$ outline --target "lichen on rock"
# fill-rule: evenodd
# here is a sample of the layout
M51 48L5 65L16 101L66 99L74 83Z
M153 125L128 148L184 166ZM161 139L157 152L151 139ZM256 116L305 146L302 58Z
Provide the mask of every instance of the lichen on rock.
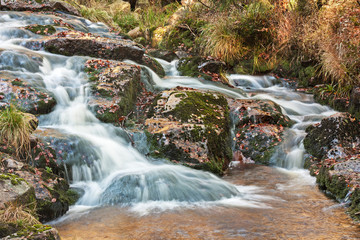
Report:
M221 175L232 158L230 135L229 129L230 123L228 106L225 97L220 94L211 92L207 92L186 88L182 88L178 87L159 94L154 103L145 124L149 133L149 138L151 145L151 156L165 157L174 162L182 164L199 169L207 170Z

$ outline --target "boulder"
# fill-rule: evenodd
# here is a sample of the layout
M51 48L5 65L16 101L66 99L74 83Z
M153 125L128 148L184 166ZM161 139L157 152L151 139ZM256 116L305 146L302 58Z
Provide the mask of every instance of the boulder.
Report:
M9 104L13 100L15 105L25 111L29 113L37 115L42 114L46 114L52 111L53 107L57 104L54 98L49 92L42 88L36 88L32 87L29 83L24 80L17 78L9 78L3 75L0 79L0 87L1 91L0 96L0 105L4 106Z
M62 178L52 173L57 171L54 166L45 170L44 168L35 168L31 167L27 164L16 161L10 156L2 153L0 161L3 167L0 174L1 196L1 205L3 205L7 202L15 202L25 205L36 200L36 209L40 221L50 221L66 213L70 205L74 203L77 198L77 194L73 191L69 189L68 183Z
M229 129L230 122L227 102L224 96L217 93L207 92L191 89L177 87L179 88L164 91L155 98L152 108L145 123L148 133L148 139L151 145L149 154L154 157L165 157L174 162L182 164L199 169L207 170L217 174L222 174L227 167L232 158L231 145Z
M308 127L306 130L308 133L304 140L304 145L307 152L311 154L306 158L305 167L309 169L311 174L315 176L320 189L324 190L326 193L340 201L346 200L350 202L349 212L352 217L359 220L360 200L360 127L360 121L355 118L352 118L350 114L346 113L338 113L323 119L318 125Z
M73 7L69 4L63 1L55 1L47 0L35 1L19 0L13 1L15 0L1 0L0 6L0 10L4 11L8 10L13 11L59 11L67 13L78 16L80 16L80 14L78 10Z
M304 145L307 151L315 157L320 159L327 155L328 151L338 145L340 145L345 149L351 149L354 143L360 140L360 132L359 121L352 117L347 113L338 113L322 120L320 124L316 125L315 127L311 126L307 129L308 133L304 140Z
M31 202L31 199L35 198L34 197L34 188L30 185L22 178L15 174L7 173L2 172L1 174L0 172L0 209L4 209L8 204L16 202L17 203L27 204Z
M116 61L100 60L87 60L85 70L88 74L92 85L93 96L88 105L93 108L96 114L97 118L104 122L116 124L120 121L121 117L128 115L134 108L140 86L140 68L137 66Z
M265 164L269 164L270 159L274 152L276 146L282 142L282 135L284 128L291 126L292 122L287 116L283 115L279 106L274 102L267 100L240 100L228 99L231 114L235 128L233 141L235 142L234 149L235 152L241 153L242 157L241 158L247 161Z
M99 37L91 34L90 33L86 34L82 32L72 31L67 31L65 32L61 32L53 37L43 40L42 44L45 49L49 52L68 56L72 56L76 55L87 56L98 58L108 59L115 60L122 60L127 59L135 61L139 61L143 58L144 50L141 46L132 41L124 39L112 39L103 37Z

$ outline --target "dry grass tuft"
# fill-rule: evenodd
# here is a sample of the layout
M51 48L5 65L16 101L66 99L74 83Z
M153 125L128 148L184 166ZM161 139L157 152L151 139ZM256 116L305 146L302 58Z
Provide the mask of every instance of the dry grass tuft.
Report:
M0 139L5 142L6 142L8 147L13 147L18 158L22 153L30 151L30 135L33 130L30 119L27 119L25 115L14 106L10 105L9 107L5 109L0 112Z
M0 222L13 223L17 225L28 226L30 226L36 224L40 224L40 222L32 215L31 210L25 208L24 206L15 204L16 203L12 203L3 210L0 210Z

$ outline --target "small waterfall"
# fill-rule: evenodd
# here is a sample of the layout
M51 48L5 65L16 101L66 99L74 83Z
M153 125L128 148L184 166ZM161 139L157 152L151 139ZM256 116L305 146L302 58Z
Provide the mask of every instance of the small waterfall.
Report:
M156 203L160 205L164 202L192 203L219 202L226 200L234 205L230 199L238 199L240 206L265 206L251 200L251 194L245 197L239 188L209 173L195 170L161 161L152 161L130 145L123 130L99 121L89 109L87 104L91 96L87 80L87 76L83 71L84 62L90 58L77 56L69 57L56 55L41 51L33 51L20 46L27 39L35 38L34 34L19 28L34 23L50 23L57 17L49 15L0 12L0 48L4 49L1 53L0 71L8 73L15 77L24 78L37 85L45 88L55 96L57 105L53 112L40 118L40 127L57 130L70 138L75 138L68 155L67 164L71 165L73 186L83 189L84 194L76 205L96 206L113 204L130 205L138 203ZM167 75L163 80L147 67L143 67L150 77L155 88L162 89L173 88L179 86L219 92L233 98L248 98L246 92L253 92L252 99L271 99L282 107L283 112L296 122L293 128L288 131L289 138L280 146L281 150L273 157L283 161L278 165L290 168L301 168L303 149L301 142L305 134L304 127L319 121L322 117L333 113L329 108L313 103L306 95L292 92L285 88L278 85L276 79L267 76L259 77L236 75L229 76L237 88L226 87L221 84L188 77L180 76L176 69L176 61L170 63L160 60L166 71ZM76 29L97 33L104 36L110 36L108 30L102 24L94 24L81 18L73 17L69 20Z
M68 150L68 156L67 163L71 165L73 186L84 190L84 194L79 201L77 205L95 206L112 204L123 205L132 205L136 203L159 202L169 201L182 203L213 202L231 198L241 198L242 196L237 187L209 173L167 163L163 161L151 161L131 146L127 139L123 130L112 125L100 122L89 109L87 104L91 96L87 80L87 76L83 71L84 62L90 58L77 56L71 57L60 56L40 51L34 51L18 46L22 41L9 41L0 42L0 48L8 49L1 53L5 56L1 60L1 70L7 70L15 76L21 76L26 73L30 80L41 80L43 86L55 96L57 104L52 113L40 117L40 128L54 129L74 140ZM10 39L9 32L24 32L19 27L42 20L51 22L52 16L38 14L30 15L23 13L8 14L1 11L0 18L5 20L0 23L0 39ZM96 28L98 33L102 27L101 25L98 30L91 22L85 21L78 26L90 30ZM149 70L157 84L165 82ZM19 34L21 40L33 36L29 34ZM198 85L206 89L207 85L198 81ZM36 61L30 56L37 55ZM10 27L6 25L8 21L12 23ZM211 86L209 88L220 89L219 87ZM2 31L7 29L12 31Z

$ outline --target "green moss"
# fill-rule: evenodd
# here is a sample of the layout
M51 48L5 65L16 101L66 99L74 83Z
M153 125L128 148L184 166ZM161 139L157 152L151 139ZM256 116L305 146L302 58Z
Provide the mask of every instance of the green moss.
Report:
M22 181L27 182L22 178L21 178L18 176L14 174L6 173L8 174L0 174L0 179L5 180L10 180L13 186L14 185L19 185Z
M354 192L353 191L350 197L351 203L351 204L348 211L351 217L353 217L355 220L360 221L360 189L358 188L356 188Z
M34 24L36 25L29 25L24 28L36 34L43 35L51 35L55 33L56 31L56 29L51 25L40 25Z
M13 86L24 86L24 82L18 79L13 80L11 83Z
M179 61L179 64L178 69L181 73L183 75L193 77L200 77L206 80L210 80L213 78L212 77L202 72L200 72L198 66L200 66L203 61L204 60L200 57L191 57L187 58L184 58Z
M319 184L319 188L325 191L332 196L338 200L343 199L344 199L349 190L349 188L343 176L332 175L331 178L329 174L329 169L325 167L321 167L317 176L317 183Z
M37 235L44 232L49 230L53 228L52 227L48 225L39 224L35 224L35 225L27 227L26 228L19 231L15 234L11 235L11 237L15 237L24 238L31 240L33 240L37 239ZM54 239L56 238L53 235L49 234L45 238L51 240Z

